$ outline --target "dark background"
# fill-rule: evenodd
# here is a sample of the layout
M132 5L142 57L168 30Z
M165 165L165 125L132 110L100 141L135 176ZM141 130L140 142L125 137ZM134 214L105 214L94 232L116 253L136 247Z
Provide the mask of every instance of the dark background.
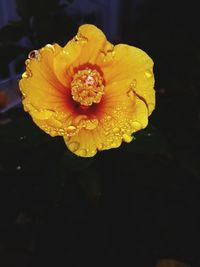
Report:
M199 86L200 44L198 24L199 12L195 1L170 1L148 0L106 1L86 1L85 5L80 1L72 8L73 1L65 6L60 6L59 1L17 1L18 22L0 29L0 70L1 79L9 78L11 68L19 75L23 70L24 60L31 49L38 48L47 43L56 42L62 45L76 33L78 25L85 23L92 23L102 28L107 34L110 41L114 43L127 43L138 47L146 51L154 61L155 84L157 104L146 130L136 134L136 140L129 144L124 144L118 149L102 152L91 159L80 159L67 152L61 138L50 138L33 124L29 116L23 112L20 106L0 114L0 266L31 267L50 266L98 266L111 265L153 267L159 259L166 258L176 259L192 266L200 266L199 224L200 194L200 168L199 141L200 131ZM112 24L105 14L109 14L112 19Z

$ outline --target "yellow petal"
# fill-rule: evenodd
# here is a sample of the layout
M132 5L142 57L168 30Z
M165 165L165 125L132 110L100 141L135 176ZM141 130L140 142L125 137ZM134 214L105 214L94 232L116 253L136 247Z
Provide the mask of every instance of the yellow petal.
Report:
M34 59L28 59L26 69L26 73L30 74L20 80L19 85L23 95L29 100L29 102L37 108L42 109L48 108L53 109L52 106L56 105L56 107L63 102L63 96L65 93L65 89L60 83L57 79L54 73L53 66L53 58L56 53L62 49L57 45L53 47L55 47L55 51L45 47L38 51L40 58L38 59L32 58Z
M59 80L65 87L69 87L74 71L73 69L76 61L79 56L80 56L81 50L81 46L77 44L73 38L72 40L68 42L65 46L55 57L53 62L55 74L56 76Z
M105 36L103 32L99 29L93 25L87 24L83 25L79 28L75 41L77 39L76 43L80 46L81 46L81 54L78 59L78 64L80 65L88 63L92 64L96 64L96 60L100 53L104 48L107 44L107 41Z
M80 67L86 65L94 65L98 62L98 58L100 57L108 51L113 48L113 45L108 42L103 32L99 29L93 25L85 24L81 26L80 25L77 35L65 45L65 46L57 55L54 59L54 70L56 75L59 80L65 87L69 88L74 72Z
M31 59L26 61L27 68L20 81L20 88L24 97L23 102L25 110L29 112L35 122L39 127L52 136L60 135L64 137L65 142L70 151L79 156L86 157L91 157L95 155L98 150L104 150L119 147L123 141L128 142L132 141L134 132L146 127L148 120L148 116L155 107L155 99L153 69L153 61L142 50L126 45L120 45L114 46L107 41L103 32L93 25L82 25L79 30L76 36L63 48L57 45L48 45L41 49L36 54L32 53ZM75 90L75 94L81 90L83 97L86 95L82 87L85 77L80 77L86 68L93 69L102 77L101 99L90 106L76 100L80 98L74 98L71 91L71 82L74 81L75 73L79 72L80 80L76 77L76 85L80 90ZM97 93L91 90L91 94Z
M154 76L153 73L153 62L151 58L143 51L135 47L122 44L114 46L114 50L106 54L104 58L100 64L107 84L118 81L126 79L132 79L134 86L134 90L137 95L146 102L148 106L149 113L150 115L155 106Z
M70 151L74 153L79 156L86 157L91 157L95 155L98 150L103 150L120 147L122 141L129 142L133 139L132 134L133 133L143 128L145 128L148 122L148 113L146 105L141 99L136 96L131 97L125 92L129 92L130 88L130 81L125 80L113 84L107 87L107 92L110 92L105 95L102 105L102 108L97 127L95 129L89 130L83 128L75 135L71 137L64 136L65 142Z
M38 58L34 58L26 60L26 72L30 75L23 75L23 78L19 82L20 89L24 97L23 102L24 107L26 111L28 111L37 125L48 133L53 136L58 135L62 135L63 124L67 127L66 122L71 115L71 111L72 110L68 109L67 102L69 92L67 92L63 86L59 81L55 75L53 65L53 58L60 52L62 48L57 45L48 45L38 51Z

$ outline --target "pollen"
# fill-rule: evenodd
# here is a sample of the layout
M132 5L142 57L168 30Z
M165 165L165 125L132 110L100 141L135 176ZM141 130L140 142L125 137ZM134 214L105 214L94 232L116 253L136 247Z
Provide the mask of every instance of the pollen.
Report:
M71 83L71 94L74 101L78 102L81 106L85 106L87 107L91 106L100 102L102 97L104 93L104 89L103 78L100 73L96 70L95 69L85 68L87 69L79 70L74 74L73 79Z

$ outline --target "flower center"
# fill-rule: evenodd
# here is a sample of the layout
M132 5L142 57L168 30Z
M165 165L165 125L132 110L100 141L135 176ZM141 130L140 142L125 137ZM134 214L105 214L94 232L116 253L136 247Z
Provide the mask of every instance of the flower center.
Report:
M76 73L74 74L73 79L71 83L71 93L73 100L79 103L83 106L90 106L95 103L95 104L100 102L103 94L104 94L104 90L103 79L99 72L98 71L94 69L87 68L83 70L80 70Z

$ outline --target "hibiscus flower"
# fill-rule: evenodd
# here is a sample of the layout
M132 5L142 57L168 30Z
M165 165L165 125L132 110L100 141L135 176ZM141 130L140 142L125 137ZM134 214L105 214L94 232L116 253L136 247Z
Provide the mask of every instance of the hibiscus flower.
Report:
M106 38L102 31L93 25L82 25L79 29L77 35L63 47L56 44L52 45L48 44L41 49L32 51L26 61L26 70L23 74L19 84L23 97L23 105L25 110L29 112L34 122L43 130L51 136L63 136L65 143L69 150L79 156L86 157L92 157L99 151L119 147L123 141L127 142L131 142L134 133L146 127L148 123L148 117L152 112L155 106L154 76L153 73L153 62L149 56L143 51L135 47L124 44L112 45Z

